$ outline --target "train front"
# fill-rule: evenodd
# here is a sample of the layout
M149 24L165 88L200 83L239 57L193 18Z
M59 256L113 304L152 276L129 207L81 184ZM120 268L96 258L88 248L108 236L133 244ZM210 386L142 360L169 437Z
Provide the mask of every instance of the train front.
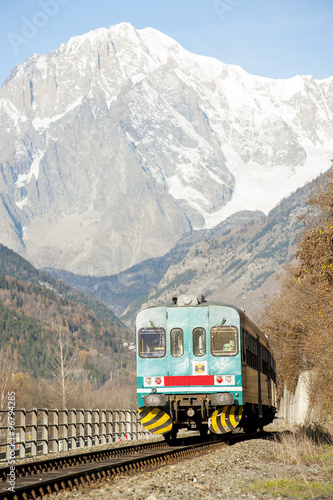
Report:
M143 426L152 433L175 437L179 428L197 429L203 435L209 430L216 434L228 433L238 426L243 413L240 337L240 317L237 309L229 306L198 301L193 295L176 297L172 305L151 307L140 312L137 317L136 331L137 353L137 391L139 414Z

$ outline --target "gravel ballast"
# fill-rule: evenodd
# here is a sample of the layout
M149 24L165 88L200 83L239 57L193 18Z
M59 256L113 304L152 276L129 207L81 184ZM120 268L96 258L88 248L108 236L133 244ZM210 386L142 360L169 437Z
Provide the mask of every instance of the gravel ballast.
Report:
M299 464L287 465L281 462L278 457L278 444L269 439L260 438L236 443L231 446L222 447L212 452L171 465L164 466L135 475L118 477L111 481L107 481L93 487L88 487L72 492L63 492L57 495L47 497L61 500L65 498L87 498L105 500L109 498L138 500L191 499L205 498L205 500L212 499L234 500L243 499L261 499L265 500L294 498L326 500L333 499L333 489L329 492L326 488L330 489L333 482L333 473L332 460L326 464ZM297 481L295 491L285 487L288 482ZM317 493L313 493L313 483L320 484ZM265 486L274 485L266 490ZM262 482L259 487L258 481Z

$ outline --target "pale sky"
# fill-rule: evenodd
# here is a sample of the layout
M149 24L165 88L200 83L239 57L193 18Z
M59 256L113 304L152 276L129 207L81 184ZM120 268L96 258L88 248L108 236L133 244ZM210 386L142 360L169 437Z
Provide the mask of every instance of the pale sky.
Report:
M12 69L35 53L45 54L57 48L71 37L102 27L106 27L123 22L129 22L136 28L153 27L173 38L188 50L195 53L214 57L226 63L239 65L249 73L274 78L288 78L298 74L310 74L319 79L333 76L333 0L135 0L2 0L0 22L0 87Z

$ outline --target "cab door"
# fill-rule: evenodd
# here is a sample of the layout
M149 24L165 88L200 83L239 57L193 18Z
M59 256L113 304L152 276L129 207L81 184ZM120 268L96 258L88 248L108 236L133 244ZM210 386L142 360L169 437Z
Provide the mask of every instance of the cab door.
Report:
M210 345L208 323L208 307L197 307L185 306L183 307L171 307L167 309L167 332L168 354L168 377L165 378L165 384L166 392L173 393L203 392L202 385L210 385L212 382L209 376L209 353Z
M189 381L190 374L189 351L191 346L190 344L188 324L188 307L171 307L167 309L167 333L168 355L168 376L164 383L170 387L170 392L179 393L188 391L190 380Z
M202 386L209 385L211 382L209 361L210 343L208 313L208 307L193 307L189 315L188 326L190 346L189 353L190 392L202 392L203 390Z

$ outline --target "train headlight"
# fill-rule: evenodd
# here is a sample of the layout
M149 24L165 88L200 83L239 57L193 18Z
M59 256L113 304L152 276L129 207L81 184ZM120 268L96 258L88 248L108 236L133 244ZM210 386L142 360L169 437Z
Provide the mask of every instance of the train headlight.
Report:
M147 407L162 407L166 405L167 403L167 396L163 394L154 393L150 393L152 394L144 395L143 398L144 406Z
M189 417L193 417L195 413L195 410L193 408L189 408L187 411L188 418Z
M234 397L233 394L226 392L222 393L218 393L212 394L210 396L211 406L216 406L233 405L234 401Z

